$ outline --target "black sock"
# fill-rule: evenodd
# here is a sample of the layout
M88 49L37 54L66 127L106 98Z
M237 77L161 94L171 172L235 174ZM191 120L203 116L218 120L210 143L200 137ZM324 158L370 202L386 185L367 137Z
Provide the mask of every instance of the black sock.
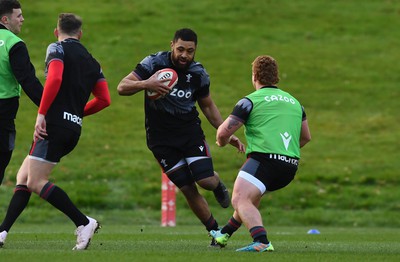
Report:
M242 225L236 220L235 220L233 216L232 216L226 225L222 228L221 233L228 233L231 237L235 231L236 232L240 227Z
M81 225L87 225L89 222L87 218L72 202L66 193L60 188L56 186L53 183L49 182L41 189L40 196L47 201L66 215L74 222L77 227Z
M5 231L9 232L10 229L19 216L23 211L27 205L29 201L31 195L31 191L28 189L26 185L17 185L15 189L14 188L14 193L8 207L7 212L2 224L0 226L0 232Z
M206 223L203 224L206 226L207 231L216 230L218 230L218 224L216 220L215 219L211 213L211 215L209 219L208 219Z
M264 227L262 226L258 226L254 227L249 230L254 242L260 242L266 244L270 243L269 242L267 238L267 233Z

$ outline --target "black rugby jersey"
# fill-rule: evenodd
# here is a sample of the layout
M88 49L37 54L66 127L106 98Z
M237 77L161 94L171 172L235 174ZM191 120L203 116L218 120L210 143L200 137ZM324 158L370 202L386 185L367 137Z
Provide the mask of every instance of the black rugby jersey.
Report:
M164 144L173 143L174 140L183 138L186 134L190 136L197 135L204 136L203 132L200 125L199 113L195 106L197 99L209 96L210 79L208 74L202 65L198 62L193 61L187 69L179 69L174 66L171 60L171 52L158 52L143 59L135 68L134 73L142 80L147 79L157 71L166 68L173 68L178 74L178 82L169 94L164 97L157 100L152 100L147 97L145 91L145 123L148 140L153 144Z
M45 63L46 63L45 75L46 77L49 63L54 60L59 60L63 62L64 68L60 89L55 99L51 105L46 115L46 123L71 129L79 133L81 130L84 108L90 96L91 92L97 81L104 78L100 65L77 39L70 38L63 41L53 43L48 46Z

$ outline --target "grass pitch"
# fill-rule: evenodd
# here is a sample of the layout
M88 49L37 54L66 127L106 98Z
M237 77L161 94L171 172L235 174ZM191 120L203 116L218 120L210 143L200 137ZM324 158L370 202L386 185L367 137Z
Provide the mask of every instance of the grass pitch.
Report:
M75 252L71 250L74 245L73 225L64 225L23 224L13 229L8 236L6 244L0 251L1 261L76 261L175 261L243 261L247 260L259 261L268 259L270 261L398 261L400 254L400 244L398 240L400 229L380 228L342 228L328 227L318 228L321 234L315 235L306 234L310 228L302 227L269 227L269 238L275 246L275 252L269 253L239 253L234 250L248 244L251 240L246 230L242 228L234 234L226 247L222 249L207 247L210 241L205 231L200 226L181 226L165 228L157 226L115 226L105 225L94 238L88 250Z
M296 96L306 108L313 140L302 152L300 168L295 180L288 188L265 197L262 213L271 213L270 221L288 225L299 225L400 227L400 204L398 147L400 139L399 102L399 88L400 76L398 68L400 39L400 1L358 0L253 1L233 0L223 1L135 0L80 0L58 1L50 0L32 1L22 0L24 20L21 36L27 45L39 78L44 83L44 59L47 45L55 40L53 32L59 12L75 12L82 16L84 21L82 42L100 62L110 85L112 105L103 112L84 119L84 129L78 147L59 164L52 174L52 181L65 190L79 208L100 210L107 214L117 210L140 210L160 212L160 168L145 143L143 96L121 97L116 92L117 85L145 55L168 48L173 33L177 28L188 27L195 29L199 36L199 47L195 58L204 65L211 77L211 93L224 118L228 116L236 102L254 89L251 85L251 63L257 54L270 54L278 60L281 74L280 87ZM15 150L0 191L0 210L6 210L15 182L15 176L30 147L37 109L23 92L16 124L18 132ZM214 161L214 166L230 191L238 170L246 158L232 147L218 148L215 144L215 130L201 114L204 129ZM42 211L47 204L37 197L32 197L30 207ZM48 221L47 213L37 213L29 218L29 223ZM210 194L213 213L219 218L228 216L216 214L218 205ZM180 211L187 206L186 201L179 201L177 206ZM148 218L137 217L136 212L134 218L141 223L146 223ZM236 134L243 139L243 130ZM126 217L115 216L116 221ZM129 223L137 223L128 217Z
M399 175L398 146L400 141L398 105L400 75L398 71L400 36L400 1L351 1L341 0L271 1L215 0L193 1L100 0L36 1L22 1L25 20L21 35L26 43L40 79L44 81L44 58L47 45L55 40L52 32L59 12L76 12L84 18L84 36L82 41L101 62L112 92L112 106L100 114L85 119L85 129L77 149L62 161L53 174L55 180L83 210L90 208L105 214L104 227L94 239L90 249L84 252L71 252L75 239L72 224L57 214L53 220L54 209L37 197L32 197L31 202L9 235L5 247L0 250L0 262L13 261L229 261L269 260L276 261L398 261L400 256L399 231ZM223 250L208 249L209 239L201 226L183 226L183 219L186 225L199 224L192 214L178 217L180 226L173 228L161 228L151 222L159 219L160 197L160 170L145 144L143 108L143 97L139 95L128 98L117 96L116 85L145 55L168 48L173 31L182 26L193 27L199 34L200 40L196 59L205 65L212 78L212 94L224 117L228 115L236 101L252 90L250 64L257 54L271 54L279 60L282 75L281 87L297 96L306 108L313 137L313 142L303 150L301 167L293 185L266 197L263 206L266 222L280 227L267 227L276 251L268 254L238 254L234 250L249 243L251 239L243 228L233 236L228 246ZM14 187L15 175L29 148L37 110L23 93L17 121L17 146L0 190L0 210L5 212ZM214 146L215 129L205 123L204 127L215 161L215 167L230 189L244 158L232 149L221 149ZM213 212L222 224L232 211L219 211L210 194ZM309 228L297 226L318 225L321 235L307 235ZM115 215L113 209L136 212L132 217ZM178 213L186 207L181 195L178 195ZM49 225L35 224L45 220Z

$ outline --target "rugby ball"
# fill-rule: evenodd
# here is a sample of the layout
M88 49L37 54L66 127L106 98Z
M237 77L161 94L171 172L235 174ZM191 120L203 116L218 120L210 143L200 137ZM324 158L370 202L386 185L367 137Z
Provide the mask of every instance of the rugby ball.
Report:
M168 88L172 90L173 87L177 84L178 80L178 75L175 70L174 70L170 68L167 68L160 70L158 76L156 77L160 80L167 79L170 81L165 81L164 83ZM154 100L161 98L163 96L157 92L156 92L148 90L146 92L149 99Z

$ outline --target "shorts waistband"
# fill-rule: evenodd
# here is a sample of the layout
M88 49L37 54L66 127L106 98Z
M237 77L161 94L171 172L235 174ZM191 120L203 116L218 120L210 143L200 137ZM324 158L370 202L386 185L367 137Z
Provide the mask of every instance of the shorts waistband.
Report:
M269 159L274 159L278 160L294 165L298 166L299 159L286 156L287 155L273 154L266 154Z

